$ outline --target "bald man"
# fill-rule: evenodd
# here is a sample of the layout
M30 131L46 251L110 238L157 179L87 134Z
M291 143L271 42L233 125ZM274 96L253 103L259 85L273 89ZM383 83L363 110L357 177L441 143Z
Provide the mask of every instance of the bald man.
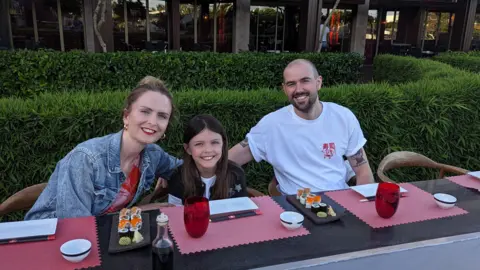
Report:
M283 89L291 104L269 114L265 116L252 128L243 141L239 143L229 150L229 159L240 165L244 165L253 159L257 162L264 160L272 165L278 184L277 188L283 194L296 194L298 189L309 187L314 192L334 190L348 188L346 181L349 173L344 156L356 175L357 185L370 183L374 182L372 172L364 148L366 141L356 116L347 108L331 102L323 102L319 100L318 92L322 84L322 78L315 67L310 61L303 59L297 59L288 64L283 73L284 80Z

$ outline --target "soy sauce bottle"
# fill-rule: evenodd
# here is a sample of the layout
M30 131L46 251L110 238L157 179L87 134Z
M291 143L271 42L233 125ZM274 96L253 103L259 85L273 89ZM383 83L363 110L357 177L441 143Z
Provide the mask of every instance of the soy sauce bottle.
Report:
M156 217L157 229L157 235L152 243L153 261L153 265L155 270L173 270L173 243L168 234L168 216L162 213Z

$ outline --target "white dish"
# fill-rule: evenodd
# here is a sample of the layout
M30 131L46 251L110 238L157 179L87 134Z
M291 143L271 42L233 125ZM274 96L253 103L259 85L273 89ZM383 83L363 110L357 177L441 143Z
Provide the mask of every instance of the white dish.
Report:
M453 196L448 194L442 193L437 193L433 195L433 196L438 206L443 209L448 209L453 207L457 201L457 199Z
M67 260L74 263L79 262L86 258L89 254L91 250L91 242L85 239L75 239L69 241L65 243L60 247L60 251L63 257Z
M294 230L300 228L302 225L304 220L304 216L296 212L290 211L286 211L280 214L280 220L282 225L289 230Z
M0 223L0 240L11 239L17 239L30 237L54 235L56 232L57 223L58 219L56 217L51 219L30 220L26 221L6 222Z
M480 171L475 171L473 172L468 172L468 175L470 175L476 178L480 179Z
M211 216L228 213L235 213L247 211L257 210L258 206L248 197L240 197L236 198L225 199L219 200L209 201L210 214Z
M373 183L371 184L367 184L355 186L353 186L350 188L363 196L367 198L370 197L375 197L378 187L379 184L377 183ZM408 192L407 190L402 187L400 187L400 193L404 193Z

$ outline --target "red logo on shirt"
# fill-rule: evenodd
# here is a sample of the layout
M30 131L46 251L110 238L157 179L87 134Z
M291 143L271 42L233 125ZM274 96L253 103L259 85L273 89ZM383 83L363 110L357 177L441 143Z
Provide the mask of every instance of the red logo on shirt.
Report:
M324 159L331 159L335 154L335 143L331 142L332 143L324 143L323 146Z

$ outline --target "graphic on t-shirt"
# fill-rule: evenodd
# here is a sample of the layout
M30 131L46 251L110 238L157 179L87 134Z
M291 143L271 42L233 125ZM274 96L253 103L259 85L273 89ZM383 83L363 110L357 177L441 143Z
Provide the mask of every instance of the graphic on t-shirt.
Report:
M323 146L324 159L331 159L335 154L335 143L333 142L329 142L331 143L324 143Z

